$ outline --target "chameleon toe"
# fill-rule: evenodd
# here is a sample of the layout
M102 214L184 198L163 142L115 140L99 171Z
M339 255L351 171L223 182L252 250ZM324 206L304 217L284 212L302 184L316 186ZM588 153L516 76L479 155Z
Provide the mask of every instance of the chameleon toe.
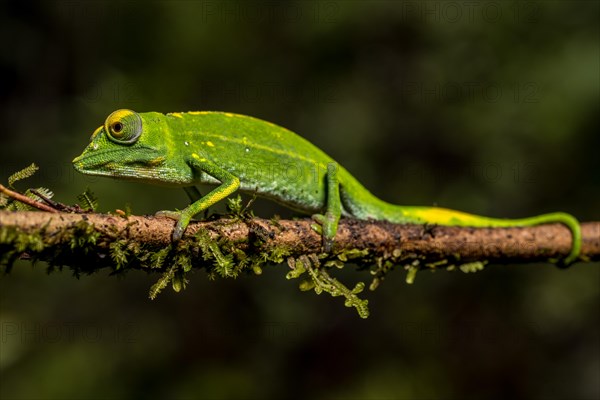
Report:
M175 227L175 228L172 234L172 240L174 241L178 241L182 238L184 231L179 224Z

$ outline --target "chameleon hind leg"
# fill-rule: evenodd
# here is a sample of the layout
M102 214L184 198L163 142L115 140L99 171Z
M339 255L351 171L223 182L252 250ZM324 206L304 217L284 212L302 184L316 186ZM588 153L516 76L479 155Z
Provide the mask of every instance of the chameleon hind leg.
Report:
M327 167L326 180L326 207L325 214L315 214L311 217L321 225L321 230L323 241L323 248L325 252L329 252L332 248L334 240L336 235L341 214L341 201L339 188L338 167L336 163L330 162Z

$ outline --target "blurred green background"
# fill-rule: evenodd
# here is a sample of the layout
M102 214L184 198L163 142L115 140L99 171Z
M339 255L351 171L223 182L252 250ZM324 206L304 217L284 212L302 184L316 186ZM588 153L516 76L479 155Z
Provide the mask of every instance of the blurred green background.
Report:
M68 0L43 3L8 1L0 5L0 118L0 180L34 161L42 168L29 183L50 186L59 201L72 204L87 185L100 197L102 212L130 205L135 214L185 206L187 199L182 191L75 175L69 161L82 151L94 129L116 108L142 111L220 110L253 115L282 125L303 135L341 162L375 194L397 204L439 205L499 217L518 217L561 210L585 220L600 220L599 3L595 1L480 2L354 1L239 2L231 1L137 1L117 2ZM179 295L167 290L154 301L147 300L148 289L159 277L137 272L118 279L105 273L74 279L68 271L46 275L44 266L22 262L0 282L0 399L138 398L209 399L291 398L296 399L600 399L600 265L580 264L565 272L549 265L489 265L482 273L419 273L413 286L404 284L405 272L394 270L376 292L368 293L372 317L363 321L340 300L298 291L298 282L285 280L286 266L265 267L263 277L244 276L234 280L207 281L205 273L196 273L187 289ZM255 211L262 216L293 214L260 200ZM347 282L368 277L347 267L340 276Z

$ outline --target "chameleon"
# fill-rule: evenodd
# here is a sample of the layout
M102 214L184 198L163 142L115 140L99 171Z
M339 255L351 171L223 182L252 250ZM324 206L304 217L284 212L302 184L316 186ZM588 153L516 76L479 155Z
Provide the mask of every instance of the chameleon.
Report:
M385 221L393 223L471 227L524 227L550 223L560 223L568 227L572 235L571 251L560 263L567 266L577 260L581 247L581 228L576 218L564 211L517 219L491 218L434 206L404 206L387 203L371 193L349 172L323 151L302 137L283 127L254 117L225 112L197 111L167 113L149 112L139 113L126 109L119 109L108 116L103 125L96 129L83 153L72 161L76 171L86 174L183 188L192 201L185 209L177 211L160 211L156 214L177 220L171 237L175 241L181 239L192 217L237 191L255 194L275 201L289 208L312 216L316 223L314 228L322 234L324 251L331 251L341 217ZM208 194L201 195L195 184L208 184L214 187Z

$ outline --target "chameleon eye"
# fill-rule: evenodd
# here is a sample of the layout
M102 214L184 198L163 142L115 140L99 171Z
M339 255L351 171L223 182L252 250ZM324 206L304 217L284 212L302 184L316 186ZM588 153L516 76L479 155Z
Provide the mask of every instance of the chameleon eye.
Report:
M133 111L125 109L121 109L113 112L107 117L104 127L109 139L120 144L133 144L138 140L142 132L142 120L139 114L138 114Z

